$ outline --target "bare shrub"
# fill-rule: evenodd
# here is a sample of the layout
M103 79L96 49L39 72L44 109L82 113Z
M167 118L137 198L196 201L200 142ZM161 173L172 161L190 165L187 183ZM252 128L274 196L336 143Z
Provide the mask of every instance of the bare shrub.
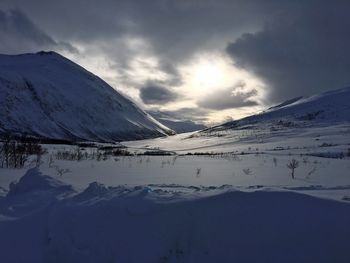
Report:
M116 149L111 152L106 151L105 153L107 154L111 154L113 156L131 156L135 155L133 154L128 151L124 149L118 149L120 148Z
M40 165L41 161L41 157L45 152L43 148L37 142L31 141L28 139L21 139L17 140L13 139L9 136L5 136L3 141L0 145L0 168L22 168L25 164L29 157L29 156L34 155L36 156L36 166Z
M50 154L48 158L48 165L51 169L52 168L54 163L54 159L52 155Z
M242 170L245 175L251 175L252 174L252 170L250 168L246 168Z
M65 174L71 172L70 170L66 168L62 168L58 166L54 166L55 169L58 175L61 177Z
M82 148L78 146L79 147L75 147L73 150L69 151L65 150L61 151L57 151L55 155L56 159L61 160L80 161L86 159L87 159L90 157L88 152L82 150Z
M311 175L316 172L317 168L315 167L313 167L307 174L306 178L310 178Z
M273 159L274 166L276 167L277 165L278 160L277 159L275 156Z
M177 155L173 157L172 161L172 165L175 165L175 163L178 157L178 155Z
M77 161L81 161L83 157L83 154L81 149L79 146L75 148L75 153L76 159Z
M200 177L202 169L200 168L196 168L196 177Z
M293 159L287 164L287 168L291 170L291 175L293 179L295 178L294 175L295 169L299 167L299 162L297 160Z

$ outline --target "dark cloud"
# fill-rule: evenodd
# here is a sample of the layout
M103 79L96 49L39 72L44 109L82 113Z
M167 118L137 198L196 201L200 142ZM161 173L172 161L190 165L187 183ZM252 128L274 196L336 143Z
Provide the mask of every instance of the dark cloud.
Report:
M124 79L127 84L135 84L129 77L127 73L130 68L130 61L139 54L146 53L156 56L160 61L159 70L169 75L168 86L176 86L183 83L177 71L177 67L191 58L196 54L204 50L216 50L224 48L226 42L232 38L261 23L262 15L257 11L260 7L247 2L247 0L223 0L219 1L213 0L198 1L194 0L156 0L152 1L136 0L107 0L99 2L95 0L62 0L58 1L36 0L1 0L0 7L9 8L20 7L37 24L46 32L50 32L51 37L70 43L82 43L85 49L87 45L99 47L95 50L87 49L86 57L99 53L108 54L108 58L113 61L114 67ZM138 50L131 49L129 45L121 40L135 37L140 38L147 43L147 48L142 47ZM249 17L250 13L255 14Z
M350 18L349 14L350 6L350 1L291 1L279 7L279 12L274 13L262 30L256 33L245 34L228 46L227 51L238 65L254 73L265 81L268 86L269 97L270 101L278 101L300 95L308 95L331 89L339 88L350 85L350 54L349 50L350 42Z
M168 80L163 82L164 85L175 87L173 86L179 86L183 84L183 80L182 77L177 68L175 65L169 62L165 61L160 61L159 67L160 71L167 73L169 76Z
M68 43L64 42L57 42L51 37L44 32L31 21L23 12L18 9L14 9L6 12L0 10L0 34L1 38L0 45L0 53L10 53L33 52L37 51L41 49L50 49L67 50L71 52L76 52L76 50L73 46Z
M106 39L110 40L116 37L135 35L144 37L151 41L154 48L163 53L183 54L191 46L201 46L210 38L214 38L224 32L244 32L243 27L254 25L263 18L259 13L260 5L253 5L254 1L240 0L205 0L201 1L191 0L156 0L152 1L136 0L106 0L98 3L94 0L64 0L58 1L36 0L27 1L23 0L2 0L4 6L10 8L19 7L27 13L38 23L43 23L44 29L54 31L57 36L62 38L67 37L71 39L89 41L97 39ZM61 22L64 17L64 23Z
M178 99L179 95L163 86L159 86L158 84L148 83L146 86L141 88L140 91L140 97L145 104L158 105L166 104L167 103L172 102Z
M161 111L162 114L166 115L171 118L181 120L189 120L200 123L207 121L207 119L206 115L211 111L197 107L195 108L183 108L175 110L170 111L166 111L166 110ZM159 110L154 109L154 110L150 112L159 112Z
M208 119L207 115L211 112L210 110L197 107L193 108L182 108L175 110L168 111L166 110L162 110L161 113L170 117L171 118L181 120L189 120L198 123L204 123L208 121ZM160 111L156 108L150 110L150 112L157 112Z
M250 106L255 106L259 103L253 99L257 94L257 90L255 89L247 91L244 90L245 84L241 83L236 86L218 90L215 91L201 99L197 103L198 105L204 108L216 110L221 110L228 109L245 107Z

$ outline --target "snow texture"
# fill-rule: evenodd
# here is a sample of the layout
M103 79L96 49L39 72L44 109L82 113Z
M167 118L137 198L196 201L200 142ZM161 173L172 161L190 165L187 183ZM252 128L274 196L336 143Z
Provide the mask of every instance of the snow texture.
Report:
M44 189L60 189L63 185L34 169L25 174L27 190L16 194L16 200L11 194L0 199L0 232L1 262L68 262L221 262L331 262L346 263L350 260L349 237L350 205L347 203L317 198L295 192L258 189L247 192L238 191L230 187L208 188L189 188L184 192L177 188L147 187L107 187L94 183L81 193L72 194L68 189L65 198L56 198L54 202L48 202L32 207L24 214L15 213L17 209L22 210L19 204L43 191L43 185L37 181L46 182ZM46 191L42 198L51 193Z

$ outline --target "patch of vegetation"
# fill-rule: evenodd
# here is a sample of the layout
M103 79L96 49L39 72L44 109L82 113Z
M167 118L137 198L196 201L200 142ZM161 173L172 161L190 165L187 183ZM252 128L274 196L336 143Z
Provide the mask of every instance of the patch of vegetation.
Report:
M142 154L138 154L140 155L151 156L171 156L176 154L176 153L168 151L159 151L153 150L151 151L146 151Z
M23 138L22 140L14 139L10 136L6 136L0 144L0 168L22 168L28 160L31 155L37 156L35 161L38 166L41 162L41 157L45 152L45 151L38 142L29 140L28 138Z
M318 111L314 112L308 113L307 114L300 117L299 119L301 120L305 120L310 121L315 119L324 111Z
M346 155L342 152L321 152L317 153L309 153L306 155L317 157L326 158L339 159L343 159L345 156Z

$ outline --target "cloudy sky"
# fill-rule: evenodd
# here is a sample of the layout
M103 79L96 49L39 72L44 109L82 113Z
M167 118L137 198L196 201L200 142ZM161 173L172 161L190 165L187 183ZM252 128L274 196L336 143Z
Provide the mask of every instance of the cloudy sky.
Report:
M43 50L54 50L66 56L101 77L119 91L133 99L144 109L170 111L182 117L209 123L219 122L229 117L238 118L258 111L272 104L301 95L307 95L348 86L350 82L350 1L334 0L203 0L199 1L189 0L102 0L98 1L86 0L0 0L0 53L13 54Z

